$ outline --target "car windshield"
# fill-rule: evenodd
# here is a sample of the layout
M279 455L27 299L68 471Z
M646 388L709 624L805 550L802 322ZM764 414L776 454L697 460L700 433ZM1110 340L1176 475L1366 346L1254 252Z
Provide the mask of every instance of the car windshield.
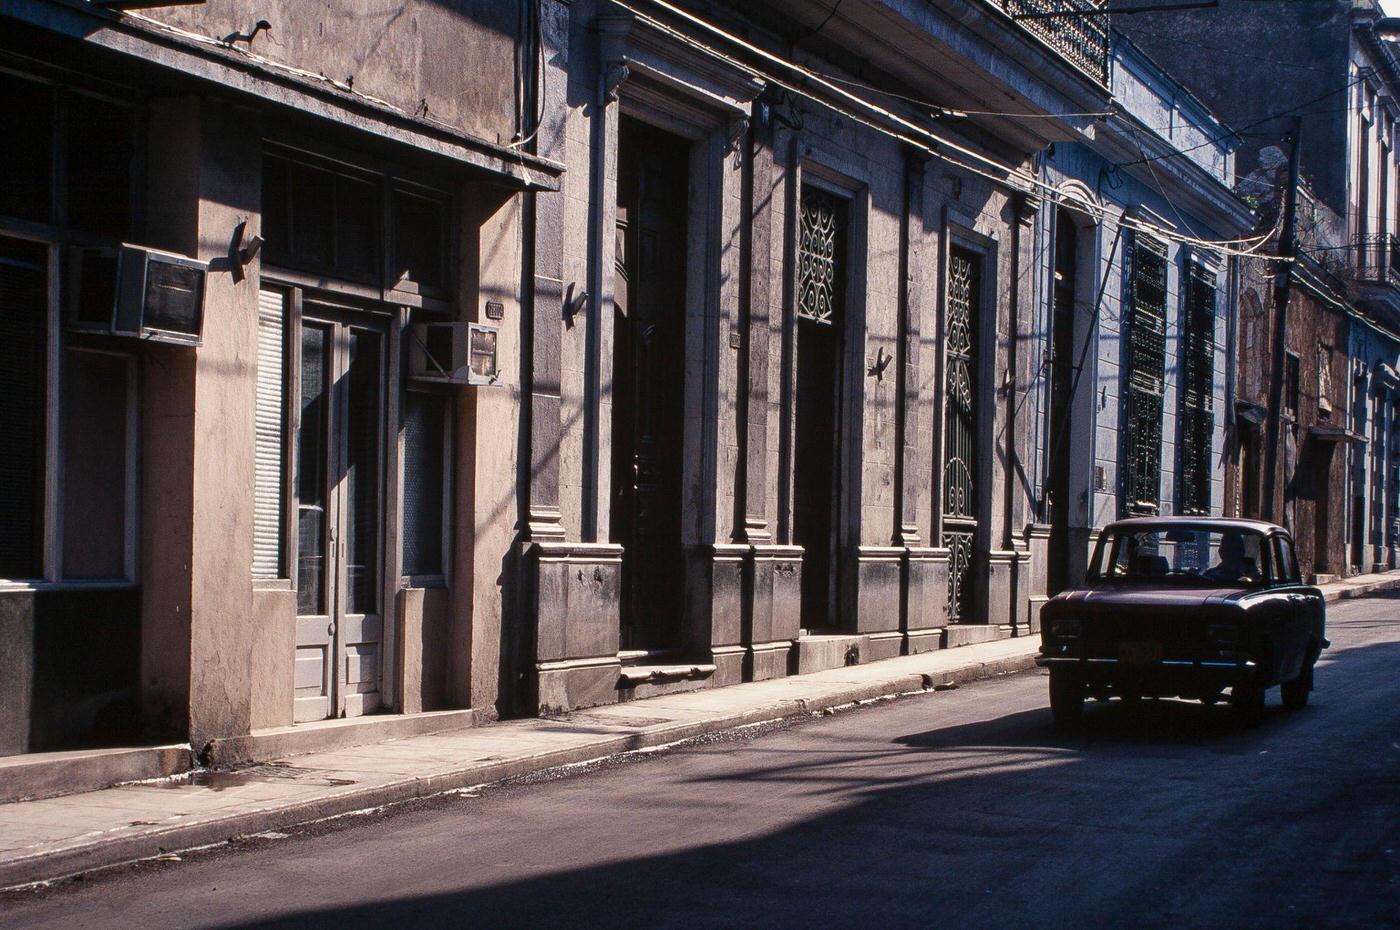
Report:
M1209 586L1246 586L1262 583L1268 575L1266 539L1259 533L1234 529L1156 528L1113 531L1102 540L1091 577L1125 584Z

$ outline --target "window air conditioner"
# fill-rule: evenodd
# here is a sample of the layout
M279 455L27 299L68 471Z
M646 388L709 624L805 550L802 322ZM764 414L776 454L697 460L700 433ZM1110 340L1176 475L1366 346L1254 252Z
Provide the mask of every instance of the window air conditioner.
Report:
M70 251L68 269L69 324L71 329L194 347L201 344L207 263L174 254L125 244L119 247L79 247Z
M476 323L440 322L411 324L408 331L409 376L413 381L424 383L467 385L488 385L496 383L499 375L497 353L498 327Z

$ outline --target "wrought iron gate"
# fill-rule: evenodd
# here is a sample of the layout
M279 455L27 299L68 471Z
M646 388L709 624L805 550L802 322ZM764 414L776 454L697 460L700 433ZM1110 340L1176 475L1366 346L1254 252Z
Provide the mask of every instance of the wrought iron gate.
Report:
M978 501L977 460L977 370L981 278L980 257L960 249L951 250L947 290L947 321L945 343L945 402L943 468L943 546L950 550L948 611L952 621L969 619L975 607L975 561Z

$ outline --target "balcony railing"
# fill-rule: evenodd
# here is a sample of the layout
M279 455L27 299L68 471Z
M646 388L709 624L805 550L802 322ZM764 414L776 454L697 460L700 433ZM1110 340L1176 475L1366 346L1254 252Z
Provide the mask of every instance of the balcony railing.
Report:
M1400 288L1400 237L1388 234L1368 237L1356 242L1357 276L1361 281L1389 284Z
M1104 86L1108 86L1109 17L1103 14L1089 15L1075 15L1079 11L1094 11L1103 7L1106 0L988 0L1012 17L1035 17L1017 19L1018 24L1042 41L1065 59ZM1044 17L1034 14L1065 14Z

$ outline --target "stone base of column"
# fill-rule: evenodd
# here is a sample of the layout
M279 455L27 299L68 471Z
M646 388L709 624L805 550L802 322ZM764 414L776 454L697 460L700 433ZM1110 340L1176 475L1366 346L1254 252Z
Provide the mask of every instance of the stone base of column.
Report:
M533 634L534 682L532 706L538 714L545 715L617 701L621 662L618 656L620 641L620 595L622 547L616 545L552 542L527 543L526 601Z
M911 655L941 648L943 628L947 625L948 578L950 549L931 548L909 548L904 551L902 568L904 590L902 625L905 639L904 652Z

